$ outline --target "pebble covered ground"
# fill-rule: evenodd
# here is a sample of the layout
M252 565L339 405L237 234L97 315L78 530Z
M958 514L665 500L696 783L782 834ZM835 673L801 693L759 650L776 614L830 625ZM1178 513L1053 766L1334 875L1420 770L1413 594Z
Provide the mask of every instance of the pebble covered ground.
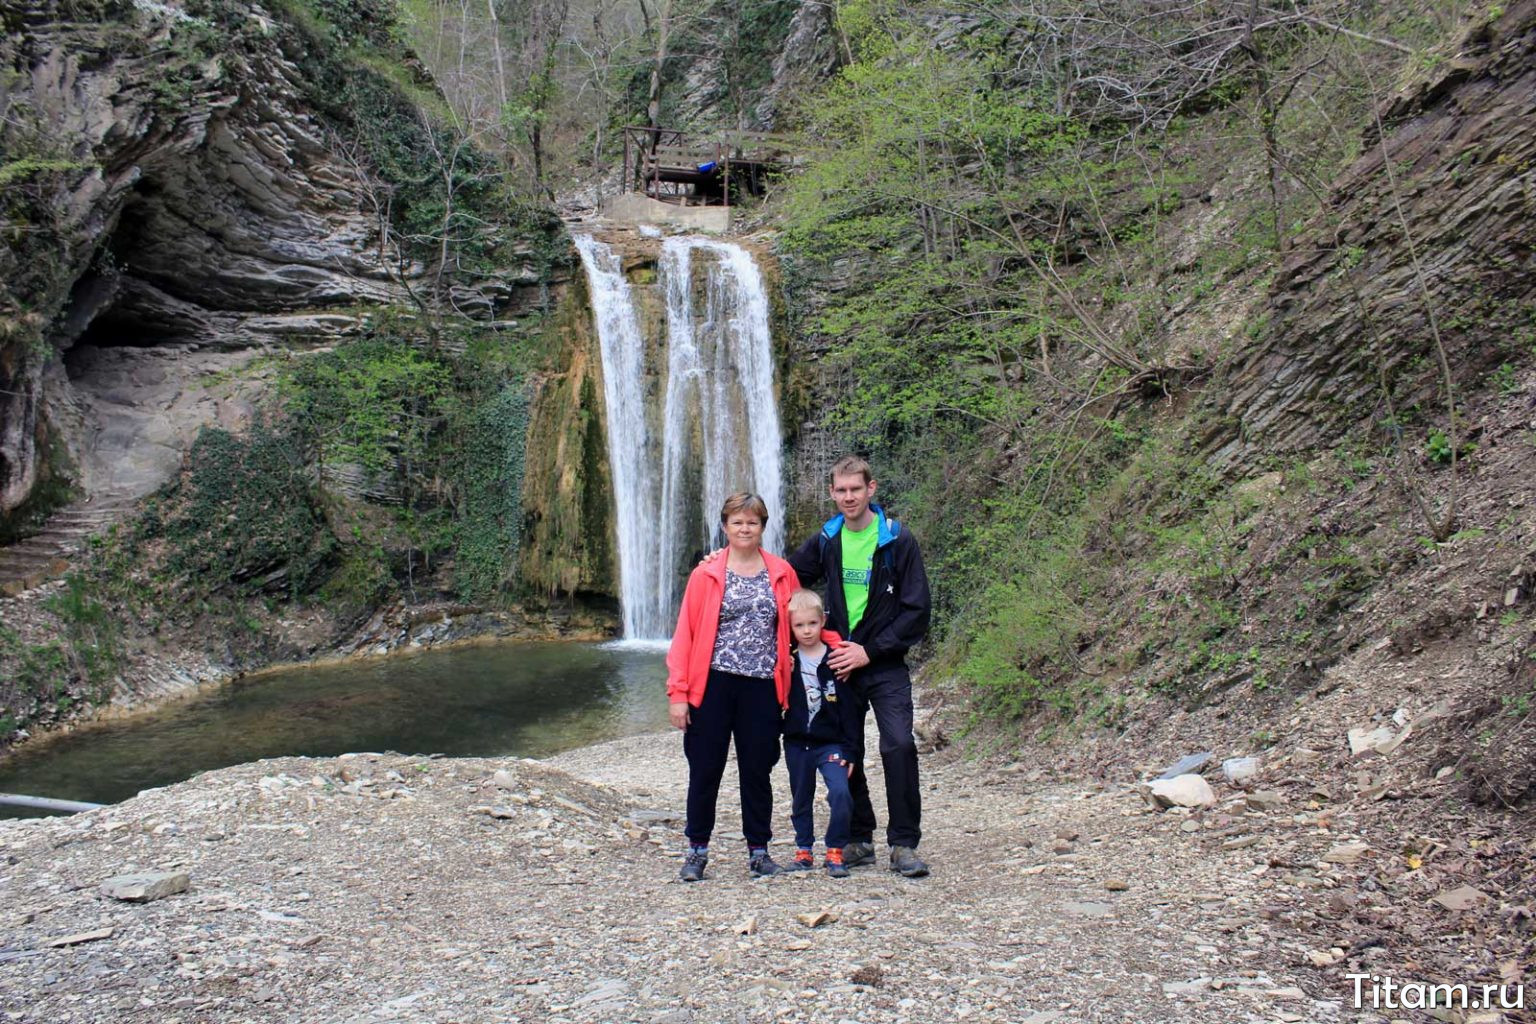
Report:
M1047 782L1028 764L969 761L949 749L923 756L927 879L905 880L880 863L837 881L819 872L755 880L747 874L730 774L707 880L676 882L685 770L677 734L638 737L569 753L547 762L354 754L332 759L281 758L226 769L76 817L0 822L0 1016L28 1022L656 1022L1198 1022L1387 1020L1392 1015L1353 1010L1348 972L1370 969L1371 946L1333 937L1325 920L1303 909L1334 891L1354 891L1356 862L1379 855L1343 815L1285 797L1269 804L1215 780L1218 805L1199 811L1153 810L1135 786ZM188 889L144 904L103 894L107 879L142 872L186 874ZM780 860L788 859L787 792L776 772Z

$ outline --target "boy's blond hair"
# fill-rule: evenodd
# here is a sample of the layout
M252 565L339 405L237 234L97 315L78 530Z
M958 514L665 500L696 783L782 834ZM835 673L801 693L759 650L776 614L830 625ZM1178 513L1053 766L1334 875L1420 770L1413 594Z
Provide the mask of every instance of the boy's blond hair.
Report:
M791 613L799 611L816 611L825 622L826 614L822 600L815 591L802 588L792 594L787 605L787 610Z

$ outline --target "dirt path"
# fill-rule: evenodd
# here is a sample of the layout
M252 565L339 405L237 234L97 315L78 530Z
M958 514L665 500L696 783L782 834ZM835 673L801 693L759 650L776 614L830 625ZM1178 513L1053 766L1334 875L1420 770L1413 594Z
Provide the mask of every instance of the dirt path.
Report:
M684 762L676 734L630 739L540 762L355 755L326 760L282 759L225 769L76 819L0 823L0 1010L12 1021L555 1022L897 1021L944 1022L1352 1020L1344 962L1320 972L1307 966L1309 947L1329 949L1326 934L1308 938L1283 921L1292 885L1270 863L1277 843L1315 847L1301 873L1326 886L1330 869L1314 862L1341 837L1290 811L1243 812L1239 793L1202 819L1152 812L1133 789L1033 783L1022 766L980 767L947 752L924 757L927 880L900 879L881 864L841 881L814 874L752 881L745 871L730 776L709 879L693 886L676 882ZM191 890L147 904L122 903L98 893L104 879L133 871L187 872ZM812 928L797 918L824 912L832 919Z

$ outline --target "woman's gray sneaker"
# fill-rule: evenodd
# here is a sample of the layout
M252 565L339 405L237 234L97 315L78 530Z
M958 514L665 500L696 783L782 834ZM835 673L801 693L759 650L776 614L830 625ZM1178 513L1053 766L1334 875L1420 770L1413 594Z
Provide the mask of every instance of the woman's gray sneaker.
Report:
M690 852L686 857L679 874L681 880L687 882L702 881L708 860L707 854Z
M918 857L912 848L900 846L893 846L890 850L890 868L905 877L912 878L923 877L929 875L929 866Z
M749 868L752 874L757 877L766 877L776 875L782 871L781 867L774 862L767 852L762 852L752 855L749 861Z
M875 852L872 843L854 841L844 845L844 866L853 867L875 863Z

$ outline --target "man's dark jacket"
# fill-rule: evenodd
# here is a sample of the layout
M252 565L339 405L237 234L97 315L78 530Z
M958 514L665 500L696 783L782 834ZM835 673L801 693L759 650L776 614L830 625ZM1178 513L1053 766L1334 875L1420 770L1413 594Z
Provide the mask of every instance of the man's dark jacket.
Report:
M901 524L888 518L879 505L870 505L879 528L865 612L857 628L849 631L847 605L842 583L842 559L840 535L845 520L841 514L834 517L787 558L804 587L813 587L824 578L827 582L827 627L863 646L874 664L903 662L906 651L921 641L929 629L931 605L928 583L917 540Z

